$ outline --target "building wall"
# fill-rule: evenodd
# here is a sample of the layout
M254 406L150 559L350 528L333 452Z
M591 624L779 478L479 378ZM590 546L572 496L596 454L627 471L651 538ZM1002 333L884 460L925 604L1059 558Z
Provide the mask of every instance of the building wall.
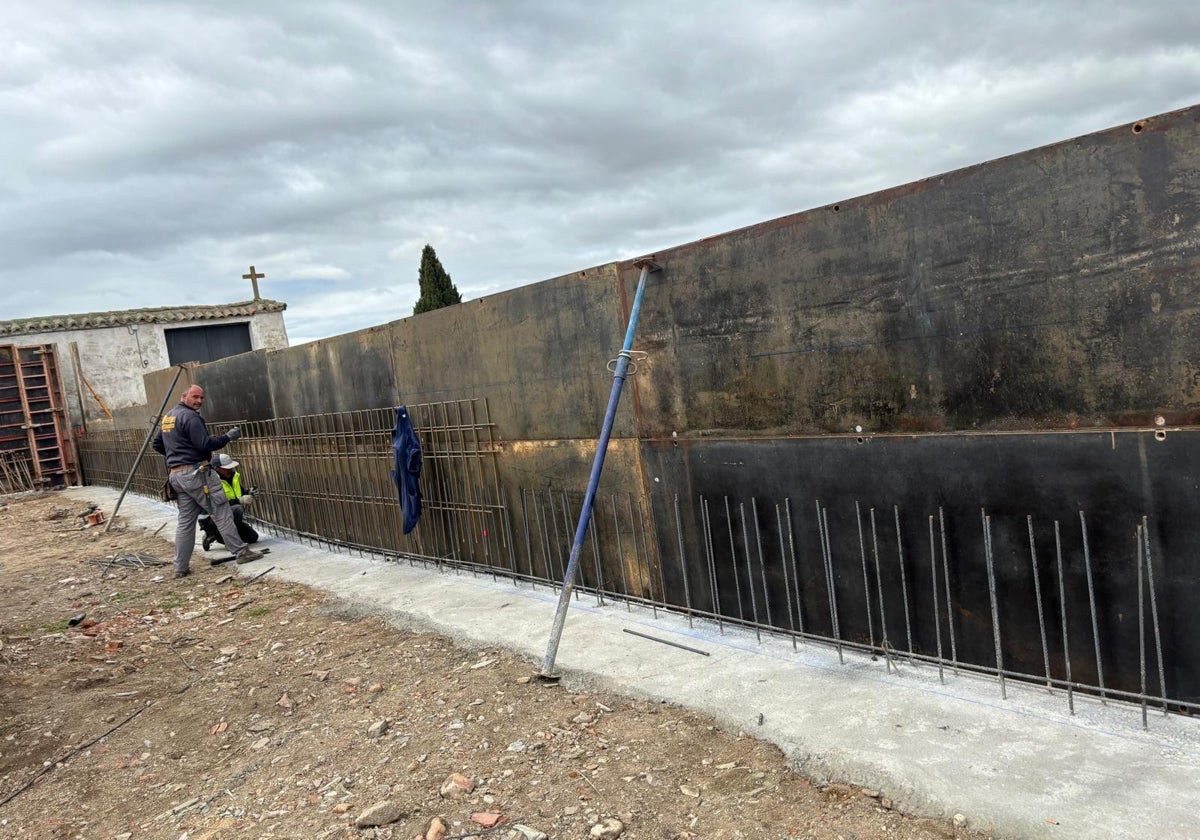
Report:
M159 396L148 394L143 382L143 375L169 366L165 330L184 327L248 323L252 347L256 349L279 349L287 346L287 337L282 312L258 313L250 318L236 317L161 324L145 324L36 333L6 337L3 342L21 346L55 344L73 426L82 423L108 425L108 418L85 384L79 381L71 344L77 345L79 366L83 377L113 414L158 400Z
M256 350L278 350L289 346L288 338L282 312L258 313L250 319L250 331L252 348Z

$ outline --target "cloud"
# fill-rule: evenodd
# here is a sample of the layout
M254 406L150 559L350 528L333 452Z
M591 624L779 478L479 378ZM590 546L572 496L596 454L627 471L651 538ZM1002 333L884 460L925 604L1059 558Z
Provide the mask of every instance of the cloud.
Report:
M407 315L416 299L420 249L428 242L467 298L667 247L1190 104L1200 87L1200 14L1190 4L794 3L612 3L597 7L524 3L261 3L46 2L0 8L0 117L6 128L0 147L0 317L246 299L249 264L266 273L261 293L289 302L286 320L293 340L331 335Z

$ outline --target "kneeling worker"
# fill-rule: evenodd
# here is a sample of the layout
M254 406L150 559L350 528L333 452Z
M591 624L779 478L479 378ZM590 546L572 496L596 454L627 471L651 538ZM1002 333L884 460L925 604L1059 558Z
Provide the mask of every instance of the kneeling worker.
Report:
M241 481L242 477L238 469L239 463L227 454L221 453L212 459L211 466L220 478L223 490L230 507L239 537L248 545L259 541L259 535L244 519L245 508L252 504L254 491L252 487L244 492ZM224 543L218 528L210 516L201 514L199 524L205 535L203 539L203 550L208 551L214 542Z

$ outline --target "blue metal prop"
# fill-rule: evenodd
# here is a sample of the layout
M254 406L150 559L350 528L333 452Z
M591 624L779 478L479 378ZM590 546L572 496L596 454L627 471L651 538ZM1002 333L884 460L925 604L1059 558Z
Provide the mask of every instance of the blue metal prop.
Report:
M647 277L650 272L661 270L651 259L642 259L635 262L641 271L623 346L615 363L613 384L585 497L574 538L547 649L540 674L544 677L551 677L559 643L565 622L583 545L591 517L595 497L623 386L631 360L632 345L643 299Z

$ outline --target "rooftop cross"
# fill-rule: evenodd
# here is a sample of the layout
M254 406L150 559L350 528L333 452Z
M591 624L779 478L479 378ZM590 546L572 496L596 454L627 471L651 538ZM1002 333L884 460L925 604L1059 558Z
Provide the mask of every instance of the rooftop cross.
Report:
M258 285L258 279L265 278L265 274L256 272L255 268L252 264L250 267L250 272L242 275L243 279L249 279L253 285L254 300L260 300L260 295Z

